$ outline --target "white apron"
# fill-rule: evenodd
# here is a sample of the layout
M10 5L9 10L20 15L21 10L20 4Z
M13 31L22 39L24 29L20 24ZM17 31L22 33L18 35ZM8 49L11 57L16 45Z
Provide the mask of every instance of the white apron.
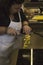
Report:
M6 34L2 35L0 35L0 52L3 51L4 51L13 44L12 40L13 41L15 37L15 36L10 35ZM19 15L20 22L13 22L11 19L11 22L9 26L9 27L13 27L11 28L18 30L16 31L20 31L22 26L21 21L20 12Z

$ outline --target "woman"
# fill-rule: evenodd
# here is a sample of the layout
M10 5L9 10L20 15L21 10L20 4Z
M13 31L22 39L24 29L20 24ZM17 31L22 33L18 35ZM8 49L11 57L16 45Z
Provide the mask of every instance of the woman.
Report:
M0 18L2 21L0 22L0 26L2 26L4 28L3 26L8 27L12 19L13 20L13 23L15 21L16 23L20 21L19 19L21 19L21 21L23 23L23 30L25 33L28 33L29 30L31 30L31 28L28 26L28 20L26 18L21 8L22 4L24 2L24 0L9 0L4 2L4 4L5 6L3 6L3 10L4 11L2 17ZM8 30L8 29L5 29ZM3 17L5 17L3 18ZM1 24L1 23L3 23ZM4 24L2 25L2 24ZM10 32L12 32L10 31ZM20 14L20 15L19 15ZM2 18L2 19L1 18ZM2 19L3 19L3 20ZM3 22L4 21L4 22ZM5 31L5 30L4 30ZM15 34L15 33L14 34Z
M0 14L0 45L3 47L3 49L0 47L0 48L3 51L4 48L3 46L5 45L6 46L5 49L6 49L11 46L13 45L13 42L12 41L14 40L15 35L17 35L20 34L22 28L23 29L22 31L23 31L23 33L28 34L31 31L31 28L28 26L28 20L26 18L21 8L22 4L24 2L24 0L6 0L6 1L4 0L4 4L3 4L1 9L2 10ZM17 44L16 44L17 47ZM8 46L8 47L7 46ZM7 48L6 48L7 47Z
M14 35L19 34L20 34L21 30L22 29L23 29L22 32L26 34L30 34L28 33L32 30L31 29L28 25L28 21L25 16L21 8L22 4L24 1L25 0L6 0L8 1L4 1L4 3L2 9L3 12L0 17L0 34L5 34L1 36L5 39L3 39L4 43L8 42L7 43L7 44L13 41L14 37ZM6 41L4 41L4 40L5 40Z

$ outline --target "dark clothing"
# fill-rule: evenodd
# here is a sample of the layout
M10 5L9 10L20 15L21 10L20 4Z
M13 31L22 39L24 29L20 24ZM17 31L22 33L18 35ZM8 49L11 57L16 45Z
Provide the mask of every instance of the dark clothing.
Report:
M0 26L7 26L8 27L10 23L10 21L9 16L4 13L1 14L0 12ZM23 12L21 8L20 13L22 22L24 21L28 21L27 20L24 13ZM13 14L15 15L14 18L15 16L15 20L13 21L18 22L19 22L19 18L18 13Z

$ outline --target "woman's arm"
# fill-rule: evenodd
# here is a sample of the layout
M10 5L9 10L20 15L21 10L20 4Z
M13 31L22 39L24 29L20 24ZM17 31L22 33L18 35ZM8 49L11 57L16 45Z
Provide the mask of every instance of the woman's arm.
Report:
M29 34L32 29L31 28L29 25L29 22L25 15L23 11L21 9L21 13L22 23L23 26L22 27L23 31L22 29L23 33L28 34Z
M5 34L7 31L7 27L1 26L0 27L0 34Z
M24 21L23 24L23 26L28 25L29 25L29 22L28 21Z
M10 23L9 19L7 16L6 17L4 13L3 15L3 11L0 16L0 34L5 34L7 31L7 29Z

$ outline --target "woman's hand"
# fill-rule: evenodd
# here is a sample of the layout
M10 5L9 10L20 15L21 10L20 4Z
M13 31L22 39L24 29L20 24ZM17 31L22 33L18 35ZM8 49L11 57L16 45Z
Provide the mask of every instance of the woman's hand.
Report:
M12 35L16 35L16 30L10 27L7 29L7 34Z
M30 33L32 29L30 29L32 28L27 25L24 25L23 28L23 33L28 34Z
M10 27L7 29L7 34L12 35L17 35L15 34L19 35L20 33L20 32Z

